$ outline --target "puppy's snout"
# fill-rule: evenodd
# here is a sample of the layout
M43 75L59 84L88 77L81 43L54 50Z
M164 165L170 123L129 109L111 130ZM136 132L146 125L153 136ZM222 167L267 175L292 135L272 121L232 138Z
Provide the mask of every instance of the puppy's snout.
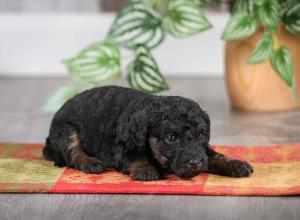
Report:
M193 170L199 170L202 166L203 162L202 158L201 160L189 160L188 163L188 167L192 169Z

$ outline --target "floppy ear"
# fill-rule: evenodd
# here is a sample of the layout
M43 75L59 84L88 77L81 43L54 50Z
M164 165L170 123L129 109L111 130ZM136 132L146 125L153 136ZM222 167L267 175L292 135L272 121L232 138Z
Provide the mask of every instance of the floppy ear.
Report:
M145 150L147 145L148 145L148 136L147 131L148 123L148 117L142 112L136 112L138 113L134 113L128 117L127 117L120 121L118 127L117 126L116 138L116 142L121 145L123 146L125 151L129 150L133 150L136 149L141 152Z
M203 117L208 126L210 132L210 119L208 115L204 110L203 112Z
M148 123L146 118L142 119L144 120L133 121L127 130L129 139L128 140L131 145L131 147L135 148L139 151L143 151L145 150L148 143L147 130Z
M208 127L208 132L207 137L208 135L208 142L210 139L210 119L208 115L205 111L202 111L203 115L202 116ZM208 146L209 148L209 145Z

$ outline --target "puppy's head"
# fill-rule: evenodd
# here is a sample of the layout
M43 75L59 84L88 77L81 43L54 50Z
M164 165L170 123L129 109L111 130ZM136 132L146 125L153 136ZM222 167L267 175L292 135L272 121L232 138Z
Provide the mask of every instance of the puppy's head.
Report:
M150 151L154 159L164 168L172 171L177 175L184 178L191 178L199 173L207 170L207 157L204 149L208 146L210 129L210 124L208 116L200 107L197 103L185 98L168 96L170 97L161 97L161 99L155 110L149 113L150 126L148 132L148 138Z

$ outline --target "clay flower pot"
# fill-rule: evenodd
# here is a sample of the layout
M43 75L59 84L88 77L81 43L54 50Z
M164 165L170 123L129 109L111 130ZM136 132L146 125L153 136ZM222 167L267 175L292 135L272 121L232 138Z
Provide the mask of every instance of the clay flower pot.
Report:
M262 29L248 39L237 41L231 41L226 43L226 52L225 65L226 73L225 75L228 92L231 103L234 108L249 111L261 111L259 112L282 111L296 109L300 109L300 36L289 34L282 26L276 34L280 44L285 46L289 49L293 59L293 63L295 84L295 96L294 100L287 85L274 71L269 61L266 61L260 64L246 64L258 41L261 37L263 33Z

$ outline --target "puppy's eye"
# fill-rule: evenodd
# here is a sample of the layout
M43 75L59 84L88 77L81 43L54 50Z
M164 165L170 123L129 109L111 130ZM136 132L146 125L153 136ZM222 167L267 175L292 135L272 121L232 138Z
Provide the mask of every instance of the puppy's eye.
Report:
M166 138L167 142L173 143L174 142L178 139L176 134L172 133L171 133L167 135Z

